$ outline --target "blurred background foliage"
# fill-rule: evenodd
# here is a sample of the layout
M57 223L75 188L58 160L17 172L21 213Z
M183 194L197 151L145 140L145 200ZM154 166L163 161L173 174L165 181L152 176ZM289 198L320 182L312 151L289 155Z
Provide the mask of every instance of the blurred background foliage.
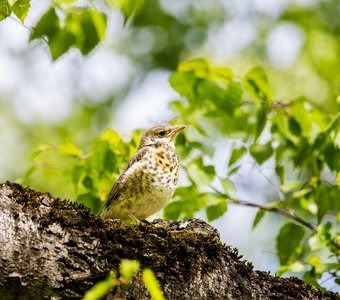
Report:
M339 270L340 140L339 122L340 68L340 2L336 0L242 0L222 0L130 1L126 0L86 1L58 0L45 2L24 0L6 1L0 3L0 48L0 139L2 147L0 180L18 180L34 188L83 203L99 214L109 189L138 144L141 131L132 130L170 122L189 125L186 131L178 137L177 142L183 168L181 182L172 202L163 210L166 218L189 218L195 216L206 218L219 228L223 240L238 247L259 268L298 274L310 283L338 290ZM253 206L252 212L232 208L227 205ZM257 230L249 234L251 226Z

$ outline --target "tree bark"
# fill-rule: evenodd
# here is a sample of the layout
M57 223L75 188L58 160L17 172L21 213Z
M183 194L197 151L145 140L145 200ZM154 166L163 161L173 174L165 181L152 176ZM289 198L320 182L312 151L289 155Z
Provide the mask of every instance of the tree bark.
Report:
M111 269L118 270L120 259L125 258L138 260L143 268L147 267L152 269L159 281L166 299L337 299L337 294L316 289L297 278L285 278L275 277L266 272L254 271L251 263L241 261L236 249L220 243L218 231L203 221L196 219L185 221L175 221L157 220L150 224L131 224L119 221L106 221L90 212L87 208L69 201L57 199L46 193L37 192L18 184L8 183L0 184L0 299L78 299L97 282L105 278ZM117 286L110 291L105 299L141 299L150 297L139 276L135 276L131 284Z

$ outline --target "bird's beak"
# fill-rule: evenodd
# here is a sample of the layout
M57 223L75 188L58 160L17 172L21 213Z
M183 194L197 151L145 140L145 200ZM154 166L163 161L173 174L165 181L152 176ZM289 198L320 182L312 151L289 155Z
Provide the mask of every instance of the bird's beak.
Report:
M187 127L185 125L181 125L179 126L174 126L172 127L170 136L172 140L180 131L181 131Z

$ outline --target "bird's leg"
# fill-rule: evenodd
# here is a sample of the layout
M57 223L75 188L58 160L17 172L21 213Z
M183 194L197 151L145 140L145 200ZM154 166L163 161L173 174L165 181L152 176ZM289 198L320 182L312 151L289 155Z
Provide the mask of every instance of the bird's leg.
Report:
M142 222L131 213L128 213L128 216L134 221L138 224L139 224Z

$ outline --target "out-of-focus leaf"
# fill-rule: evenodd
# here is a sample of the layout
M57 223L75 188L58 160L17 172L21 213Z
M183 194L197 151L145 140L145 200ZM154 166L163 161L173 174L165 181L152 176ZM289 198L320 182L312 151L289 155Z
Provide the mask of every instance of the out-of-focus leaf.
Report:
M303 275L303 280L308 283L316 287L320 288L318 281L321 277L321 274L316 273L314 270L314 269L306 271Z
M58 31L56 35L49 41L49 47L53 60L57 60L57 59L68 51L71 46L75 43L76 39L72 34L67 31L63 30L59 31Z
M143 271L143 282L145 285L149 293L150 293L151 299L156 300L165 300L165 298L162 291L160 287L160 285L152 270L147 268L146 267Z
M226 175L230 176L234 174L234 173L238 171L241 166L239 165L238 165L234 167L229 170L228 169L228 174Z
M30 8L30 0L16 0L16 1L12 7L12 10L15 15L19 18L21 22L24 22Z
M214 166L210 165L204 165L201 157L190 162L187 167L187 171L188 175L195 183L198 187L209 186L214 178L215 174L215 171Z
M40 19L37 24L33 29L30 35L30 40L31 40L43 37L43 36L47 36L49 40L55 36L58 32L60 29L60 23L59 18L56 13L54 8L52 6Z
M288 266L288 270L292 272L296 273L304 271L304 270L306 267L304 264L298 261L296 261L294 262Z
M261 164L271 157L273 153L273 147L272 149L271 144L270 142L266 144L254 144L250 146L250 153L256 161L257 163Z
M340 189L336 186L319 185L316 189L315 197L317 206L318 208L318 215L319 223L327 213L336 213L340 211Z
M210 68L209 78L212 80L216 80L225 83L230 83L233 79L233 73L231 69L224 67L216 67L211 69Z
M219 198L217 203L213 205L207 207L206 211L207 217L209 222L215 220L224 215L224 214L227 210L227 202L225 198Z
M228 165L229 166L233 165L236 162L245 154L247 150L246 147L243 146L239 148L234 148L231 155Z
M271 101L272 97L272 91L270 86L269 83L267 75L263 69L259 67L256 67L252 69L245 75L244 80L245 86L249 94L257 99L262 100L267 102Z
M120 264L119 269L120 274L124 281L124 283L130 283L133 277L139 269L140 268L140 264L138 261L134 260L126 259L122 259Z
M66 7L67 8L71 6L76 0L53 0L53 2L54 6L62 8Z
M230 191L235 191L235 186L232 181L227 178L220 178L220 182L223 188L224 193L228 196L229 196Z
M280 180L280 183L283 184L284 184L284 167L280 165L276 165L275 170L276 173Z
M86 174L85 172L85 168L83 166L79 165L76 165L71 169L70 174L72 182L75 186L77 189L77 186L82 176Z
M290 261L294 260L295 256L301 251L301 242L305 234L306 230L305 228L292 222L289 222L282 226L279 233L277 237L277 248L281 266L282 265L286 265Z
M227 103L223 101L222 96L225 92L223 88L213 81L212 81L205 80L201 81L197 87L197 95L200 99L201 100L206 100L208 99L213 101L211 102L215 102L223 109L227 109L226 107Z
M254 134L255 139L255 143L261 134L265 126L267 121L267 117L270 110L268 106L266 104L262 104L260 108L257 113L255 131L255 136Z
M300 136L302 131L300 124L294 119L296 118L289 118L289 126L290 132L296 136Z
M258 224L262 219L266 212L265 210L261 209L259 209L254 219L253 224L253 229L255 229Z
M78 157L84 153L72 142L73 141L67 140L66 142L58 147L58 149L60 152L60 153L74 157Z
M195 96L194 89L193 89L196 82L196 76L191 72L183 72L185 73L179 72L175 72L170 76L169 80L170 84L180 95L189 98L187 99L191 99Z
M311 124L310 115L305 105L306 101L303 97L299 99L294 101L290 104L290 112L291 112L293 116L292 120L295 120L292 122L297 124L290 124L292 133L296 135L298 135L302 132L305 137L309 137L309 136L311 132Z
M83 300L97 300L101 299L108 293L110 289L114 287L115 283L116 275L116 273L111 271L106 279L95 284L91 289L86 292L83 298Z
M110 7L120 9L124 16L125 22L125 23L135 14L139 12L143 7L145 3L145 0L137 0L133 1L127 0L105 0L105 1Z
M210 67L208 63L205 59L194 59L192 60L184 61L179 64L178 69L179 72L193 72L197 78L201 78L204 79L208 78L209 72Z
M211 194L203 193L199 192L198 188L194 185L187 187L181 187L177 188L173 197L174 201L170 202L163 210L164 218L171 219L175 220L181 218L188 219L193 217L194 213L206 207L209 198L211 198Z
M53 146L47 144L43 144L39 146L38 149L32 152L29 157L30 160L33 160L38 156L45 151L49 149L53 149Z
M183 61L178 67L178 72L190 72L194 73L197 78L205 79L210 80L216 81L224 83L230 83L233 78L233 73L230 68L222 67L213 67L204 59L192 59L194 60Z
M329 143L325 148L323 152L324 157L327 164L331 171L336 171L340 170L340 148L338 147L337 147L331 143Z
M106 14L90 9L84 9L82 12L80 21L83 35L83 37L77 45L80 50L82 54L86 55L97 46L100 41L102 40L105 35L106 25Z
M234 82L235 83L230 83L227 88L225 93L223 95L223 103L226 103L222 106L224 106L225 111L231 115L233 114L236 108L240 105L243 92L243 91L242 87L240 83Z
M33 167L30 167L20 179L20 182L24 182L28 180L27 179L31 177L31 176L37 169L37 167L35 166L31 166Z
M7 0L0 0L0 21L4 20L5 19L12 14L12 10L11 6Z

